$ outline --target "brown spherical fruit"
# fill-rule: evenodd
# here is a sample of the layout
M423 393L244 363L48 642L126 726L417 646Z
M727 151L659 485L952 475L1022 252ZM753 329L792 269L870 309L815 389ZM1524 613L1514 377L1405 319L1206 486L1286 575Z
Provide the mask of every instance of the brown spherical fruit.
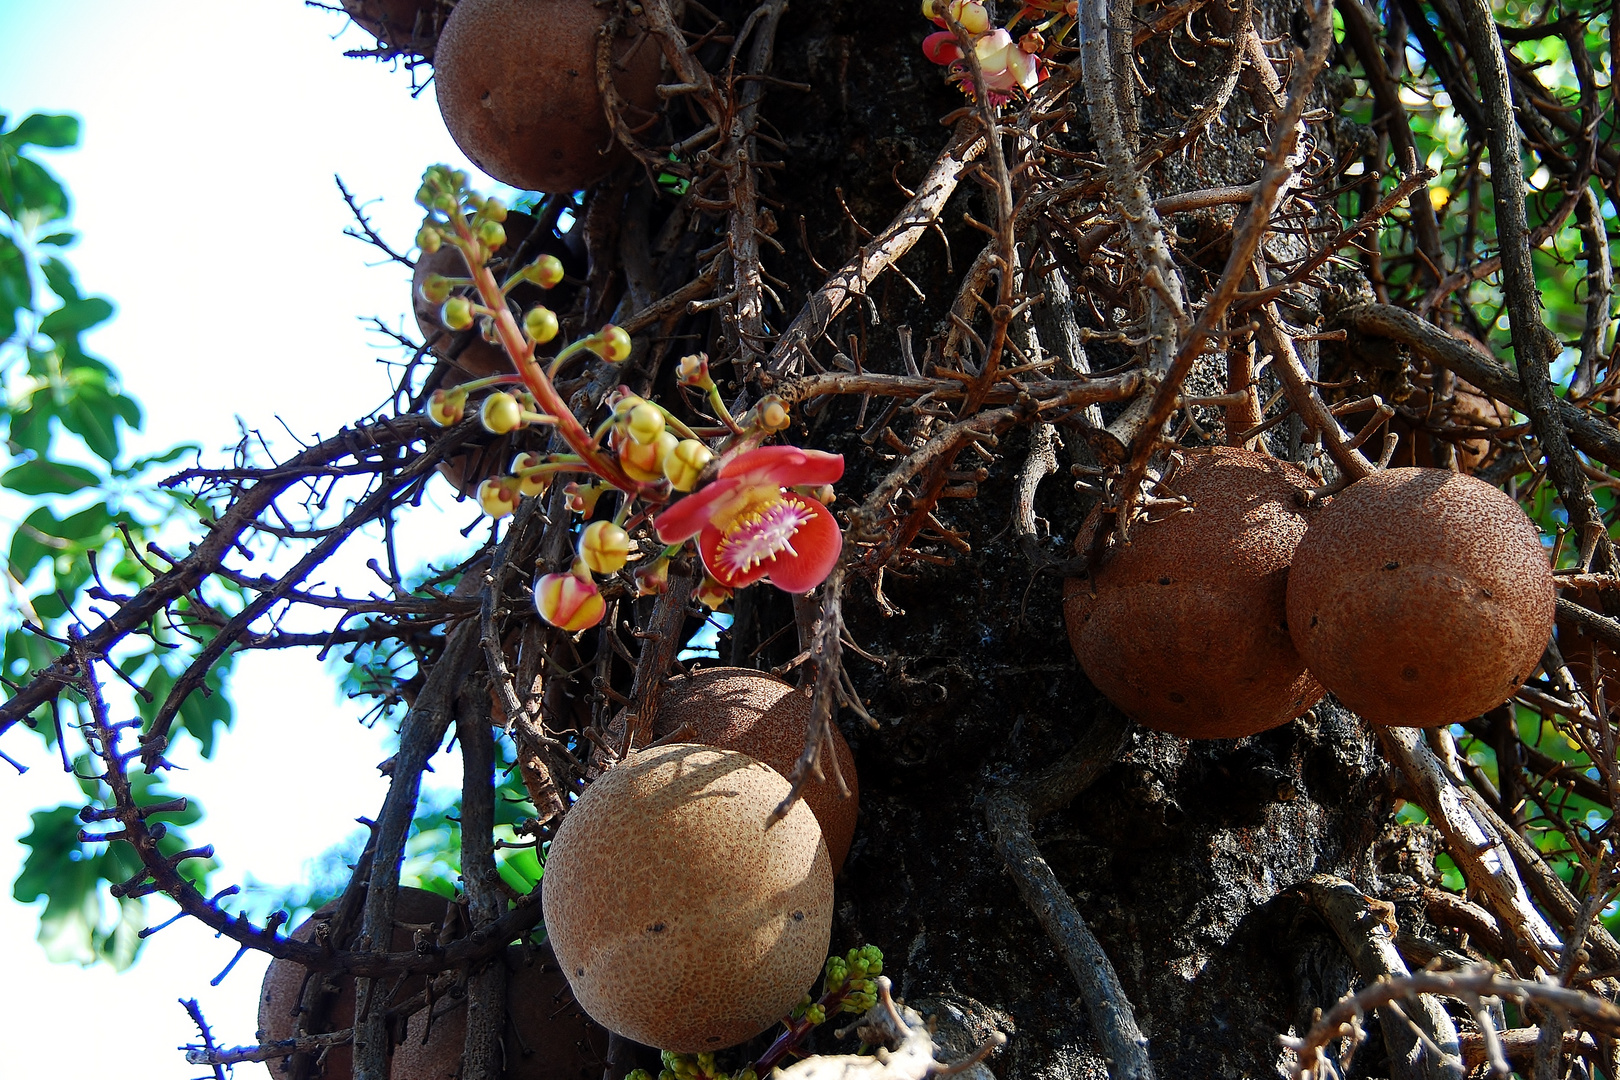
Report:
M1375 724L1432 727L1471 719L1508 700L1536 667L1552 632L1555 606L1552 575L1535 526L1512 499L1496 488L1474 478L1432 469L1388 469L1349 486L1316 515L1296 552L1288 587L1288 620L1294 642L1314 674L1348 707Z
M512 947L505 952L507 1021L504 1031L504 1080L600 1080L608 1050L608 1032L579 1009L548 943L531 949ZM424 1041L425 1015L418 1011L408 1022L406 1036L394 1052L390 1080L459 1080L466 1029L466 1009L460 1008L435 1018Z
M1290 642L1284 607L1289 560L1307 525L1299 494L1308 482L1301 471L1291 465L1244 449L1218 448L1211 452L1187 455L1167 486L1191 501L1191 509L1162 513L1133 529L1130 543L1116 550L1095 575L1066 581L1064 607L1072 648L1091 682L1127 715L1146 726L1190 738L1238 738L1281 725L1308 709L1323 693Z
M672 744L633 753L589 786L563 820L551 845L542 886L545 925L559 961L581 1007L607 1029L643 1044L681 1052L716 1050L750 1039L787 1014L819 975L830 939L833 893L831 864L814 814L800 802L773 824L770 815L789 790L781 775L745 754L690 744Z
M416 53L431 59L434 53L435 43L445 21L454 5L454 0L342 0L343 9L352 20L373 35L381 45L398 51Z
M293 1038L297 1024L297 1015L307 971L294 962L277 959L269 965L262 984L258 1013L258 1026L260 1041L271 1042ZM437 894L414 888L400 888L396 899L394 928L391 947L394 951L408 951L414 947L412 925L442 923L450 901ZM327 1010L323 1030L338 1031L354 1024L355 980L346 976L337 978L337 994ZM323 1068L310 1075L321 1080L346 1080L353 1075L352 1049L349 1045L333 1046L327 1054ZM337 900L321 908L289 935L296 940L306 942L315 940L317 928L327 923L337 910ZM402 998L416 994L425 984L424 976L414 975L404 979L394 996ZM274 1059L264 1062L272 1077L279 1080L287 1076L288 1059Z
M748 754L786 777L803 751L811 710L810 696L782 680L752 669L717 667L668 681L652 735L661 740L685 725L690 729L689 741ZM835 724L831 729L833 752L850 794L844 798L830 779L806 781L801 796L820 824L835 875L841 870L853 837L859 806L858 781L853 754Z
M622 157L614 141L596 83L596 36L606 14L590 0L461 0L441 34L435 55L435 79L439 108L454 141L487 174L519 188L565 193L584 188L605 176ZM614 85L630 107L623 118L636 127L656 110L661 54L654 40L644 35L638 39L622 38L613 45Z

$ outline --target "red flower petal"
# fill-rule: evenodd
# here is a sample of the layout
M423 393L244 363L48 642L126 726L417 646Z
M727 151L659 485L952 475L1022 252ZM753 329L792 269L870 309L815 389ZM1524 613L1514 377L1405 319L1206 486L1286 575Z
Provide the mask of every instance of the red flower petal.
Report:
M962 58L963 54L954 34L947 30L927 35L922 45L925 56L931 61L937 64L946 65Z
M842 455L784 445L776 445L757 448L739 455L726 464L720 471L720 478L758 477L783 487L830 484L841 478L845 469Z
M793 535L792 542L796 555L785 552L763 564L772 584L788 593L803 593L811 591L829 575L841 553L841 531L830 513L817 501L807 498L803 501L811 510L813 516Z
M686 496L664 511L655 519L654 526L661 540L667 544L677 543L696 535L709 526L711 507L718 500L732 492L741 482L737 480L719 479Z

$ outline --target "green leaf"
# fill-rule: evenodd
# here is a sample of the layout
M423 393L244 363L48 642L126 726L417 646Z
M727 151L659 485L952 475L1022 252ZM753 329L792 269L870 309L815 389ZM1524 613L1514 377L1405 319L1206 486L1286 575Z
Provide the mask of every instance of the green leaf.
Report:
M78 234L69 229L41 237L36 240L36 244L64 247L71 245L78 240Z
M59 181L45 168L27 158L17 158L12 164L11 182L13 187L10 214L14 219L32 211L42 222L66 217L70 206L69 197Z
M68 494L99 485L103 480L95 473L82 467L60 463L41 458L21 464L0 475L0 485L26 495Z
M20 248L7 236L0 234L0 341L8 340L16 333L18 325L16 314L18 310L30 310L33 302L33 288L26 261Z
M59 418L66 429L82 438L86 446L99 457L110 463L117 458L119 451L119 439L114 420L116 414L110 394L81 391L75 398L66 404L59 414Z
M26 581L41 561L53 559L63 545L50 543L60 530L60 524L48 508L40 507L32 513L14 533L9 553L10 572L18 581Z
M73 115L35 113L22 120L15 129L3 136L4 140L15 146L32 144L40 147L55 148L71 147L78 144L80 136L80 120Z
M75 335L111 318L114 312L113 304L101 297L91 297L68 302L45 316L40 325L41 331L55 339L59 339L66 335Z
M51 434L50 418L54 414L50 394L36 394L26 401L28 406L11 414L9 437L21 448L40 456L47 455Z
M54 257L43 260L40 268L51 290L65 302L71 302L81 298L72 269L60 259Z

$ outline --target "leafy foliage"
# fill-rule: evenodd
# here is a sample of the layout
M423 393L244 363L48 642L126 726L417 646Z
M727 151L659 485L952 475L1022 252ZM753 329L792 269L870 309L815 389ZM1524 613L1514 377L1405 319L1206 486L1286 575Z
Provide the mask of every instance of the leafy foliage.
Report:
M0 486L9 496L1 506L21 508L6 555L5 641L0 676L20 681L61 654L74 609L85 599L110 599L153 579L142 549L185 503L156 485L154 472L195 448L182 445L153 456L127 460L124 433L141 428L143 411L123 387L114 368L88 351L84 338L115 315L111 300L84 293L62 252L78 238L66 224L72 202L62 183L32 152L77 146L81 126L73 116L33 114L9 128L0 114L0 429L5 441ZM127 880L140 866L128 845L81 842L75 804L35 813L32 831L21 841L32 850L12 891L24 903L45 899L39 939L52 959L126 966L136 958L146 906L141 899L104 900L105 885ZM193 650L213 637L212 626L203 620L170 628L160 643L125 656L118 665L137 693L138 710L149 723ZM177 721L207 757L232 714L225 688L229 655L182 704ZM201 817L196 806L166 817L165 849L186 847L180 828ZM63 738L62 717L42 708L30 724L50 744ZM106 794L91 774L92 757L75 762L87 800ZM165 798L159 778L140 772L132 776L142 797ZM184 871L203 880L210 863L191 859Z

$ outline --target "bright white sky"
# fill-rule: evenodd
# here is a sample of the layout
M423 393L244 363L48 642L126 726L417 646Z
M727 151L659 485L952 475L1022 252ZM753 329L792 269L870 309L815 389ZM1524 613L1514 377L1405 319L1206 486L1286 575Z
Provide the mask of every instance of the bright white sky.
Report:
M443 130L430 90L413 101L406 73L340 55L371 40L341 17L286 0L0 0L0 110L15 119L32 111L73 112L84 120L83 147L46 159L70 187L82 242L68 253L86 291L110 297L120 314L88 344L118 368L149 416L141 450L194 440L213 454L236 438L235 415L273 434L277 415L298 434L329 433L387 396L386 350L361 321L374 314L409 330L408 276L398 264L376 267L373 250L341 234L350 219L331 179L336 172L370 207L374 223L400 250L409 245L421 216L411 201L424 165L440 160L468 167ZM131 972L49 965L34 939L36 911L9 901L30 810L77 799L41 744L17 732L3 746L34 767L23 777L0 771L0 1018L0 1080L115 1075L139 1080L201 1076L174 1049L196 1036L176 998L197 996L222 1042L251 1042L263 959L249 956L217 990L207 986L235 950L188 921L157 934ZM349 835L356 815L375 815L385 789L373 767L382 758L381 733L362 729L312 656L247 658L232 683L239 718L216 760L173 781L208 811L194 837L219 849L218 886L254 877L277 886L303 881L308 857ZM467 545L455 532L472 517L439 487L441 508L410 542L416 560L443 557ZM439 783L459 783L454 761L439 767Z

